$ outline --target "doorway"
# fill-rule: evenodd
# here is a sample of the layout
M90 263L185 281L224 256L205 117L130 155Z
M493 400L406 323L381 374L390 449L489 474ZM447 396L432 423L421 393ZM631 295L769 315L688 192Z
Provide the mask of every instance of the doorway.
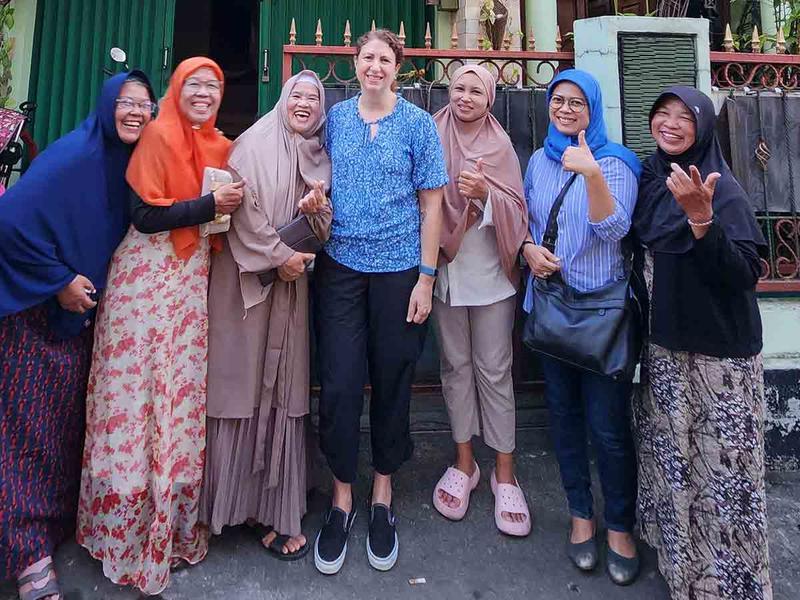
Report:
M259 43L259 0L176 0L173 51L173 65L187 58L200 55L211 57L219 64L225 74L225 90L216 126L232 139L238 136L256 120L258 113L259 74L258 69Z

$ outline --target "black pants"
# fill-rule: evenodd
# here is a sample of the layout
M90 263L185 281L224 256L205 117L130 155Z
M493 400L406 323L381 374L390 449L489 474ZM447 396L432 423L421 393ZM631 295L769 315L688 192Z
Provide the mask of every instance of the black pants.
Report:
M406 322L409 297L419 275L416 268L394 273L364 273L347 268L323 252L318 255L315 266L314 283L315 329L317 341L318 370L321 387L319 410L320 446L337 480L350 484L356 477L365 370L366 363L371 384L370 416L373 465L377 472L386 475L392 474L411 456L413 448L409 430L409 412L411 389L417 359L422 352L427 326Z

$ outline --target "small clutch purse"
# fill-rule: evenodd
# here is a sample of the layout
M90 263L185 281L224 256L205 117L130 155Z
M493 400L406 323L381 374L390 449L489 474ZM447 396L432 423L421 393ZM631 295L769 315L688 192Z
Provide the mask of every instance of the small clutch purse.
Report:
M310 253L314 254L320 251L324 244L318 239L305 215L301 215L276 230L282 242L297 252ZM277 275L277 269L256 273L263 287L273 283Z
M215 191L224 184L232 183L233 180L231 174L225 170L205 166L204 171L202 187L202 196ZM224 233L230 229L231 217L229 214L218 214L213 221L200 225L200 232L201 236L206 237L213 234Z

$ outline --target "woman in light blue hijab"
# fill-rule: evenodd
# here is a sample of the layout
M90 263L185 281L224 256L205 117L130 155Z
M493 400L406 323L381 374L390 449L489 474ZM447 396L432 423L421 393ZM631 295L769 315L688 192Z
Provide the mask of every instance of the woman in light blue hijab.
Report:
M533 307L533 277L547 278L558 271L566 284L581 291L593 290L624 277L621 241L629 231L637 193L640 164L634 153L623 146L608 141L599 84L588 72L570 69L556 76L548 90L550 126L544 146L531 157L523 184L529 211L530 235L521 247L530 271L524 307L529 313ZM608 533L608 573L614 583L625 585L634 582L639 570L639 559L632 533L636 506L636 466L629 414L631 382L619 381L541 355L552 433L571 518L567 555L580 570L591 571L597 566L596 531L586 433L587 425L591 431L605 504L604 518ZM558 194L575 174L558 215L558 239L553 253L541 245L549 214Z

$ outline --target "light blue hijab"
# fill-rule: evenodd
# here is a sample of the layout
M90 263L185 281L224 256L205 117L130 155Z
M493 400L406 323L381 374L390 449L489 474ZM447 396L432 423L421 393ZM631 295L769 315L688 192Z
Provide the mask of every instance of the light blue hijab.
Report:
M609 141L603 111L602 95L598 81L588 72L577 69L569 69L558 74L551 83L547 92L547 101L549 102L555 88L559 83L568 82L575 84L580 88L587 99L590 121L585 133L586 140L596 160L607 157L615 157L623 161L631 170L638 179L641 173L641 163L634 152L622 145ZM544 144L545 155L552 160L560 163L564 152L569 146L578 146L578 136L568 136L559 132L551 122Z

